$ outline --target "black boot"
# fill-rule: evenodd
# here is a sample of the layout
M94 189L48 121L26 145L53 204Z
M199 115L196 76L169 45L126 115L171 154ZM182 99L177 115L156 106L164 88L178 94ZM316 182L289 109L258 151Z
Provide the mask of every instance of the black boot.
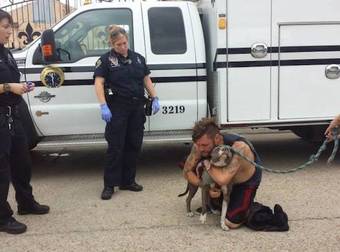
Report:
M11 234L19 234L23 233L27 230L27 226L24 224L17 221L12 217L10 217L7 221L1 224L0 225L0 232L5 232Z
M114 192L114 187L104 187L104 188L101 195L101 199L103 200L107 200L111 199L112 196Z
M129 185L125 185L119 186L119 189L122 190L128 190L136 192L138 192L143 190L143 186L138 184L135 182L133 182L133 183Z
M29 207L25 207L18 205L18 214L21 215L25 215L30 214L39 215L46 214L48 213L50 209L49 206L45 205L42 205L35 201L34 201L32 205Z

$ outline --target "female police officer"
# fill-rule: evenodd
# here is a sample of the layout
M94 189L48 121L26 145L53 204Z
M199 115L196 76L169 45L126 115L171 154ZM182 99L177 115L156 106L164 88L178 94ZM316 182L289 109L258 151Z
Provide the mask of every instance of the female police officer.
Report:
M145 118L144 109L144 86L152 100L152 109L153 114L158 112L160 106L151 80L149 76L150 72L146 65L144 57L128 49L128 37L126 31L122 28L115 25L111 25L108 30L110 43L112 48L109 52L101 56L97 62L94 76L96 93L100 104L102 119L106 121L105 136L108 143L104 173L104 189L100 197L104 200L110 199L114 191L114 186L119 186L120 190L142 191L143 187L135 182L137 155L140 150L142 144Z
M13 212L10 207L7 201L10 179L16 191L15 197L18 204L18 214L43 214L48 213L49 207L36 202L32 194L32 188L30 184L31 172L31 162L27 142L24 131L18 112L17 104L23 102L21 94L32 91L34 87L34 83L19 83L20 79L20 73L14 60L9 50L3 46L8 40L11 34L12 18L8 13L0 9L0 231L9 233L18 234L26 231L27 226L15 220L12 216Z

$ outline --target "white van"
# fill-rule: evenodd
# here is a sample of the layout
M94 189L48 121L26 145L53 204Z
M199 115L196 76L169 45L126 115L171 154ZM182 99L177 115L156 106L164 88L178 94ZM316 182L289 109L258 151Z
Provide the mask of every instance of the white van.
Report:
M305 139L314 140L320 139L326 123L340 111L340 42L340 1L336 0L200 0L195 3L188 1L143 1L135 0L93 4L80 8L53 27L56 54L53 61L46 62L42 54L40 38L23 50L14 54L25 79L37 83L37 88L26 97L38 135L50 139L75 139L102 136L104 128L93 86L94 65L99 56L108 51L106 27L111 24L119 24L129 32L130 48L145 56L161 103L161 112L148 118L145 127L145 141L189 140L193 123L204 116L215 116L222 127L237 127L244 126L289 129Z

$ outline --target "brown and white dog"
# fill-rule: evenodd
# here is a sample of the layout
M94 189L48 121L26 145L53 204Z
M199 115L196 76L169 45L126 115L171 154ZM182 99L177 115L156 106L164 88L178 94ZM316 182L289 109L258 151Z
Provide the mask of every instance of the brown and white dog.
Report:
M214 211L211 203L211 199L209 196L209 192L210 188L214 188L216 186L215 183L209 175L205 168L211 164L218 168L227 167L232 159L232 153L230 150L229 146L221 145L214 148L211 154L210 160L204 160L198 163L194 171L201 181L201 185L202 211L200 215L200 220L203 225L206 221L206 216L208 211L208 207L212 210L213 214L218 212ZM221 187L221 191L223 196L222 207L220 222L221 228L224 230L229 230L228 226L225 225L225 218L231 190L231 185L225 185ZM182 197L188 193L186 200L187 216L190 217L194 216L194 214L191 210L191 202L197 191L199 187L188 183L186 189L183 193L178 195L178 197ZM185 163L180 163L179 166L183 169Z

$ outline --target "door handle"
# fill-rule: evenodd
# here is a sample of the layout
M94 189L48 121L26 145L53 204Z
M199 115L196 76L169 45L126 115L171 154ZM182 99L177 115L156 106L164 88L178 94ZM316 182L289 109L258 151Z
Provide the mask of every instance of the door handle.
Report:
M335 64L331 64L331 65L326 66L325 73L326 77L329 79L338 79L340 76L340 65Z
M268 48L266 44L262 43L256 43L251 46L251 55L255 58L263 58L267 55L268 51Z
M43 115L47 115L50 113L48 112L44 111L46 112L42 111L38 110L38 112L37 110L35 114L37 114L35 115L39 117Z
M34 98L38 98L40 101L45 103L50 101L52 97L53 98L56 96L54 95L53 95L46 91L44 91L39 94L40 95L34 96Z

